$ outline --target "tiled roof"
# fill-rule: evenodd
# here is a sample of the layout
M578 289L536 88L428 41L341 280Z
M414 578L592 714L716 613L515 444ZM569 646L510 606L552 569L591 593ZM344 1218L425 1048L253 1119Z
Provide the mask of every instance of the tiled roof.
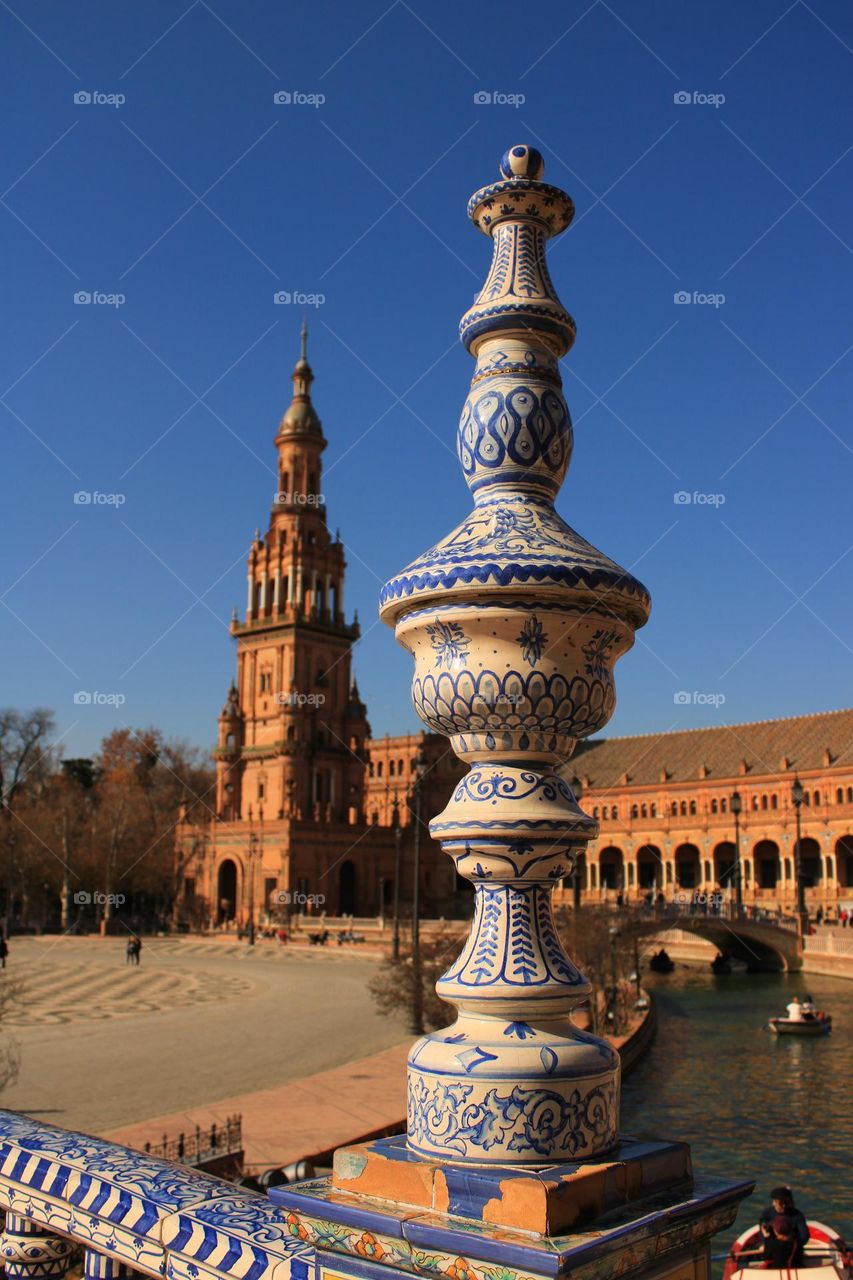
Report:
M853 768L853 710L841 710L773 720L711 728L595 740L579 743L564 772L570 777L589 778L587 788L608 790L625 785L625 774L629 785L663 785L667 783L728 780L820 770L827 768L826 751L830 751L830 766Z

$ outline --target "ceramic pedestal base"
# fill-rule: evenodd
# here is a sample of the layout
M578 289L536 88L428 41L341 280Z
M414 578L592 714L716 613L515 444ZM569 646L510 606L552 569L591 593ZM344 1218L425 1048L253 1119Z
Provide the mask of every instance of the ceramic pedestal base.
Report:
M484 1169L414 1156L400 1136L337 1151L333 1178L270 1190L270 1199L279 1206L291 1233L317 1249L317 1280L339 1280L344 1277L378 1280L391 1276L448 1277L458 1280L604 1280L637 1276L649 1280L710 1280L708 1239L733 1223L740 1200L750 1192L753 1184L692 1179L688 1146L680 1143L644 1142L623 1138L613 1156L528 1170L507 1166Z

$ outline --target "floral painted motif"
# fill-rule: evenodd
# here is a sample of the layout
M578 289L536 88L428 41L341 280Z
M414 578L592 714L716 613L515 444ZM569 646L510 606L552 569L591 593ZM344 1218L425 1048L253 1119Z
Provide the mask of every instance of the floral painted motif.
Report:
M586 660L585 674L605 682L609 677L610 658L610 652L614 643L618 638L618 634L611 630L599 629L594 632L592 639L581 649Z
M526 620L523 628L517 639L522 648L522 653L525 660L531 666L536 666L548 641L548 637L541 622L536 616L532 616Z
M439 668L443 666L449 669L459 666L468 656L469 639L464 633L460 624L453 622L445 623L436 618L434 625L426 628L436 655L435 665Z
M386 1251L375 1237L370 1232L364 1231L355 1245L355 1251L361 1256L375 1260L380 1261L385 1257Z
M471 1264L465 1259L461 1257L457 1257L453 1263L446 1268L444 1273L453 1280L477 1280L476 1274Z
M289 1234L303 1241L309 1238L308 1232L301 1220L295 1213L289 1212L286 1217L286 1223Z

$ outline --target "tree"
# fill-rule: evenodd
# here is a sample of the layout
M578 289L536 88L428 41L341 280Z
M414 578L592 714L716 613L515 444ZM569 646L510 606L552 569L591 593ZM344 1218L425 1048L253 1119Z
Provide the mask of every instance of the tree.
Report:
M31 827L23 816L23 811L32 804L55 766L55 753L49 742L55 727L53 713L41 707L27 713L7 708L0 710L0 824L2 828L4 897L4 915L3 934L8 935L15 899L14 884L18 879L21 890L21 911L25 916L28 891L26 870L33 834Z
M613 1030L613 1022L623 1026L629 994L627 979L634 966L634 943L641 931L641 922L626 911L614 912L604 907L584 905L580 910L558 912L557 922L564 946L574 962L594 988L589 1003L592 1030L597 1034Z
M435 935L420 938L420 982L424 1024L429 1030L452 1023L456 1010L436 994L435 984L459 952L465 934L443 930ZM369 982L368 988L376 1003L381 1014L388 1016L403 1015L410 1019L415 1002L416 968L413 964L411 954L402 953L398 962L389 957Z

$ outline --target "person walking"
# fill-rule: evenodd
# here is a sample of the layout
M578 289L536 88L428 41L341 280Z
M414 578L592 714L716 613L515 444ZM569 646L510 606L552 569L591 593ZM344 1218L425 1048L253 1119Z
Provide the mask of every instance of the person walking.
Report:
M5 970L8 953L8 943L4 934L0 938L0 968Z

